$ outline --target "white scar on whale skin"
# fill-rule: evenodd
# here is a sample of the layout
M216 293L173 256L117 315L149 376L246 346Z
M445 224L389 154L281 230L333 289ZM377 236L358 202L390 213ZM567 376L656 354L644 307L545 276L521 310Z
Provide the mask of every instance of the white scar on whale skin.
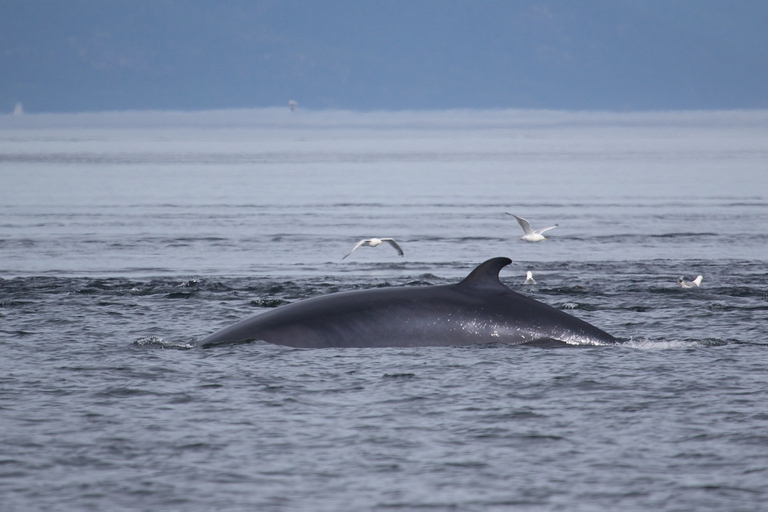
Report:
M394 239L390 238L372 238L368 239L364 239L359 241L342 259L346 259L350 255L358 248L364 246L375 247L383 243L387 243L394 247L397 251L400 256L404 256L404 253L400 246L396 243Z
M547 239L543 235L543 233L559 226L558 224L537 230L533 230L527 220L523 218L505 211L506 214L514 217L524 231L524 235L519 239L528 242L538 242Z

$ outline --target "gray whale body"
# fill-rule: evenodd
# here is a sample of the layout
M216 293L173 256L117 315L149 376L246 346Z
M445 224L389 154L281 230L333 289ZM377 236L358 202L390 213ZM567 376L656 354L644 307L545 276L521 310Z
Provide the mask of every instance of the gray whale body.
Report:
M572 344L604 344L617 342L613 336L577 318L513 291L499 281L498 274L503 267L511 263L511 259L500 257L485 261L458 284L438 286L383 288L337 293L295 302L241 321L201 340L197 345L204 347L257 340L285 346L308 348L339 347L380 347L457 346L494 343L513 344L561 342Z

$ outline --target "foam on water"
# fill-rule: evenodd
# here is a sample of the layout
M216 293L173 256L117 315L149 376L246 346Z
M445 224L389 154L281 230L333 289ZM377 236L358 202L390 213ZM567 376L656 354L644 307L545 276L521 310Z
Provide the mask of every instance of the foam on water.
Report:
M148 337L137 338L133 343L136 347L143 348L153 348L168 349L185 350L195 348L196 345L183 342L174 341L168 342L159 337L153 336Z
M701 347L716 345L727 344L729 341L721 340L677 340L636 338L638 339L631 339L621 344L622 347L649 350L660 350Z

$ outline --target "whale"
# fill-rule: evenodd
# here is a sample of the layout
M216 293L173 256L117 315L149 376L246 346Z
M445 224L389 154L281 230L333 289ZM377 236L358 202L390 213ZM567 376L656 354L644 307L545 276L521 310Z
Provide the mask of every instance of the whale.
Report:
M513 261L505 257L497 257L480 264L464 279L456 284L432 286L412 286L368 289L336 293L297 301L243 320L201 339L197 345L202 348L260 340L269 343L297 348L398 347L461 346L496 343L509 345L538 344L599 345L616 343L617 339L597 327L557 309L511 290L499 281L499 271Z

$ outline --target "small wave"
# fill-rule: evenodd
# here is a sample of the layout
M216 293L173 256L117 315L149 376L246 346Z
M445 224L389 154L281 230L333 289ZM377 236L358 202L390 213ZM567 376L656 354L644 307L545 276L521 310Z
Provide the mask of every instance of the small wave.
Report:
M173 292L171 293L170 293L165 296L166 298L175 299L187 299L193 297L195 294L195 292Z
M719 235L717 233L707 232L703 232L699 233L695 232L681 232L677 233L667 233L651 235L645 235L652 238L673 238L696 237L714 237Z
M14 299L11 299L6 301L0 301L0 308L4 308L21 307L32 303L31 301L27 301Z
M8 335L12 337L23 337L30 336L34 334L34 332L27 331L23 330L2 330L0 333Z
M194 348L195 346L191 344L182 342L168 342L159 337L153 336L148 337L137 338L132 344L135 347L164 349L185 350Z
M406 286L430 286L433 284L429 281L419 280L414 280L406 282Z

